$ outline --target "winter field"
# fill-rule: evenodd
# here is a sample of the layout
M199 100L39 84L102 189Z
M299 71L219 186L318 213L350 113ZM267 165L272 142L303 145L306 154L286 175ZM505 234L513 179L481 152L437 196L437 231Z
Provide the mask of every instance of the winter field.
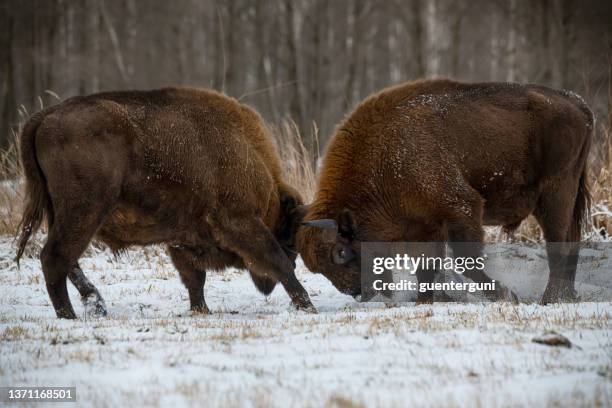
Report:
M495 303L438 303L421 307L408 302L391 308L381 303L359 303L337 292L323 276L310 273L298 262L297 275L320 313L312 315L295 312L284 290L279 285L268 299L258 293L246 272L234 270L208 274L205 291L212 314L191 316L188 310L188 295L169 259L160 248L135 249L116 259L106 250L90 247L80 261L81 267L104 296L110 316L96 319L87 315L73 286L68 285L79 321L56 320L46 289L37 256L45 235L39 234L17 270L12 242L21 214L22 190L17 182L0 181L0 386L76 386L78 406L113 407L122 405L258 407L295 405L308 407L417 406L445 407L548 406L612 406L612 302L612 290L609 257L585 281L596 282L605 294L577 284L581 296L590 302L551 305ZM591 229L585 239L592 241L609 241L612 228L612 167L608 164L595 183ZM312 192L315 178L302 144L297 149L280 144L283 163L294 164L285 170L291 183L301 191ZM500 269L504 274L495 277L514 287L521 284L529 299L537 299L548 276ZM550 331L565 335L574 345L570 348L537 344L532 341ZM540 232L531 219L518 229L515 239L526 242L541 242ZM8 179L19 171L11 151L1 161ZM278 129L280 141L297 140L288 127ZM542 268L543 259L528 253L529 269ZM488 235L488 242L506 242L497 228Z
M157 406L317 406L342 407L379 406L611 406L612 396L612 303L606 302L549 305L496 303L462 304L440 303L421 307L410 303L390 308L381 303L360 304L336 291L324 277L310 273L300 264L297 271L320 314L312 315L292 311L286 292L278 286L268 299L257 292L247 273L235 270L209 274L206 284L206 300L213 314L189 316L187 294L167 256L158 248L131 251L117 260L105 250L89 249L80 265L105 298L110 314L105 318L89 318L71 284L69 288L79 321L64 321L56 319L45 288L38 260L28 256L18 270L13 261L14 251L10 238L0 238L0 386L76 386L78 406L116 406L130 403ZM536 344L531 340L551 330L564 335L574 344L571 348Z

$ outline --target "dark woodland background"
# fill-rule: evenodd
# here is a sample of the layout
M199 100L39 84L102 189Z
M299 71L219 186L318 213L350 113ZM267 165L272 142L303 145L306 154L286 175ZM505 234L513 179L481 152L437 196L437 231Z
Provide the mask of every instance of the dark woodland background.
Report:
M600 121L609 121L612 48L612 1L585 0L474 0L470 1L422 0L279 0L275 1L241 0L229 1L213 0L0 0L0 147L7 146L25 111L30 113L57 101L74 95L114 89L152 88L170 85L204 86L220 90L256 108L272 124L291 117L298 126L308 148L318 150L313 138L318 127L321 151L335 124L361 99L382 87L422 77L444 76L473 81L509 81L530 82L571 89L583 95L595 110ZM597 139L601 148L606 134L601 129Z

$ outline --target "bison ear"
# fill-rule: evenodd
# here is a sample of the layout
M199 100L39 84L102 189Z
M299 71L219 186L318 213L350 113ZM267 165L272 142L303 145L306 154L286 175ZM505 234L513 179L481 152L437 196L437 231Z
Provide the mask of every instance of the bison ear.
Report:
M297 233L298 230L303 221L304 218L307 213L308 209L308 205L295 205L291 210L288 215L288 222L290 226L290 235L293 239Z
M352 211L348 209L344 209L341 213L339 218L338 229L339 234L344 238L350 240L354 240L357 228L355 220Z
M298 226L302 224L303 220L306 215L308 211L309 207L308 205L297 205L294 210L294 215L293 215L296 225Z
M294 243L294 239L301 222L305 214L304 204L302 205L301 197L296 192L286 191L280 193L280 215L279 213L280 222L276 232L277 240L286 247L293 247Z
M292 234L296 231L300 224L307 210L307 206L303 205L301 198L297 193L293 194L290 192L281 192L280 197L280 204L281 208L280 210L282 218L287 225L291 230Z
M289 194L283 193L282 192L280 196L280 200L282 211L281 209L282 213L287 214L293 212L298 205L298 201L295 196Z

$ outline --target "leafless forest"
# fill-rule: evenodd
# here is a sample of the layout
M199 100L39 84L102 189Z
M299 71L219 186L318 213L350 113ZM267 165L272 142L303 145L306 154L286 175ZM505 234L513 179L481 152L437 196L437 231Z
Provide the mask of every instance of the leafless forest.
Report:
M606 121L610 103L609 87L612 52L612 2L599 0L496 0L453 1L439 0L286 0L268 1L246 0L186 0L164 1L125 0L3 0L0 16L0 43L2 82L0 97L0 145L6 147L22 115L73 95L113 89L150 88L171 85L203 86L220 90L257 108L271 124L290 117L297 125L307 147L317 154L323 147L335 124L361 98L387 85L423 77L444 76L473 81L509 81L532 82L578 91L595 109L601 123ZM317 128L319 144L313 139Z

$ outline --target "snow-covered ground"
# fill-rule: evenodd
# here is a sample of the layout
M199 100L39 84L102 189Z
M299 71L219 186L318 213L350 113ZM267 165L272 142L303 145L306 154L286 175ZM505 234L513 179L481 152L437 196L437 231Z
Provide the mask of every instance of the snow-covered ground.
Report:
M87 318L75 289L70 286L72 302L81 319L73 322L55 319L37 259L26 258L19 271L13 261L14 251L9 238L0 238L0 386L76 386L79 405L113 407L128 403L158 406L320 406L343 407L374 406L610 406L612 399L612 303L606 302L539 306L535 304L439 304L418 307L411 303L391 308L379 303L360 304L336 291L322 276L311 274L300 264L297 273L320 313L314 316L293 311L285 291L279 286L267 300L256 291L247 273L233 270L207 275L206 300L214 314L206 316L189 316L187 294L169 260L158 248L131 251L117 260L105 251L91 249L81 261L82 268L104 296L110 313L106 318ZM565 335L575 344L573 348L553 347L533 343L532 338L551 330Z

